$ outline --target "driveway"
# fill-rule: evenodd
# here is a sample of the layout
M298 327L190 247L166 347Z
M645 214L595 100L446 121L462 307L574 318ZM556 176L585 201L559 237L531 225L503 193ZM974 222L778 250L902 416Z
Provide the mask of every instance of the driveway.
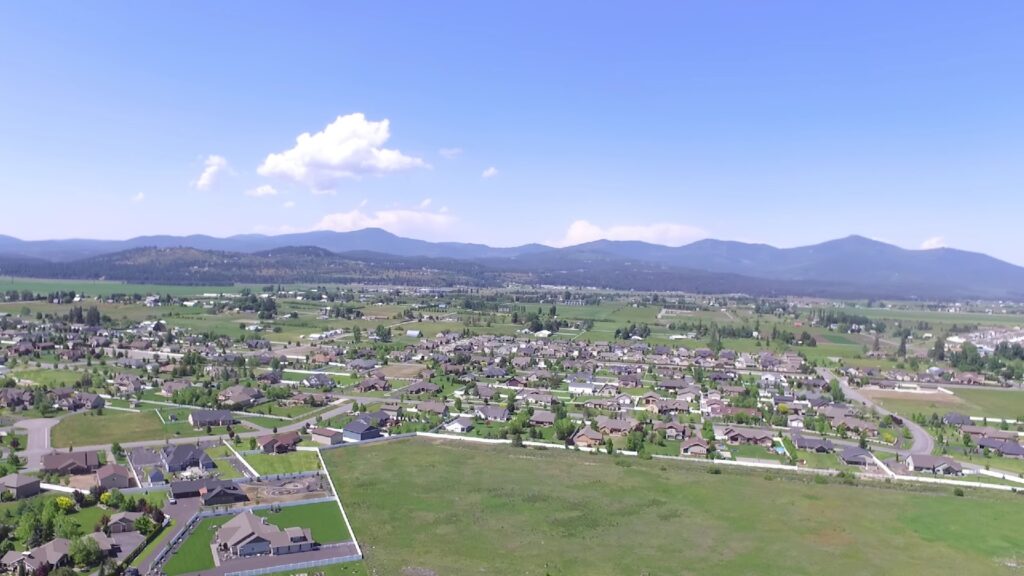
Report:
M60 421L55 418L38 418L23 420L14 424L15 428L27 430L28 437L26 449L17 454L26 459L26 471L32 471L39 470L41 466L41 457L51 451L50 438L50 431Z

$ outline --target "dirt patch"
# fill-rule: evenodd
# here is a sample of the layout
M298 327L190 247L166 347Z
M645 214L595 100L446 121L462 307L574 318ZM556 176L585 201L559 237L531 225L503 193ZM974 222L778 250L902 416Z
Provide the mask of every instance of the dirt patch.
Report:
M411 379L418 378L420 374L426 367L425 365L416 363L399 363L395 364L390 364L379 369L379 372L383 373L388 378Z
M252 502L267 503L281 503L325 497L330 495L326 478L322 476L316 476L282 481L248 483L240 486Z
M86 474L82 475L69 476L68 487L84 491L90 490L96 483L96 478L94 474Z

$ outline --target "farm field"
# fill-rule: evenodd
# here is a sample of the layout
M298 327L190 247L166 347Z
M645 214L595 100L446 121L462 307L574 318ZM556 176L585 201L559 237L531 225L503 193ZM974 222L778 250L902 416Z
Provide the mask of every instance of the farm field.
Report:
M1002 564L1024 547L1024 536L1016 528L1024 506L1016 497L970 492L962 499L945 490L924 493L903 489L818 483L730 469L708 475L706 466L664 461L647 461L559 451L539 451L410 440L332 451L324 455L365 553L369 573L400 574L411 568L427 573L512 575L533 574L585 575L652 574L833 574L926 573L941 565L946 573L987 575L1016 573ZM381 518L400 518L400 522L381 522Z
M953 411L962 413L969 416L1015 419L1024 418L1024 391L1004 389L977 389L953 388L954 395L940 393L926 394L877 390L864 390L860 391L887 409L905 415L916 413L930 414L937 413L941 416L946 412Z
M307 505L286 507L282 508L278 511L261 510L254 513L265 518L271 523L282 529L295 526L310 528L314 540L321 544L341 542L352 540L345 525L335 501Z
M315 451L297 451L280 454L255 454L242 456L261 475L271 475L315 471L320 469L319 460Z

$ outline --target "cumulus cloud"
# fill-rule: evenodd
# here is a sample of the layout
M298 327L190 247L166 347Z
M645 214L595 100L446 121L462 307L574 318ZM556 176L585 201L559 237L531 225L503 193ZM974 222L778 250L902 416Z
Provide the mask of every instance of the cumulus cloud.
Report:
M425 209L429 207L432 203L432 199L430 198L425 198L420 202L419 206L421 209Z
M578 220L571 223L562 239L552 242L555 246L570 246L602 239L613 240L635 240L665 245L676 246L688 243L706 236L706 232L698 227L680 224L668 223L656 223L645 225L615 225L603 227L585 220Z
M275 196L279 193L273 186L267 185L262 185L253 189L247 190L245 194L252 197L266 197Z
M288 209L294 208L296 204L294 201L287 201L282 204L283 208Z
M497 168L492 166L485 169L480 177L487 179L497 176L499 172Z
M455 147L450 148L442 148L437 151L443 157L447 159L454 159L462 155L463 151L461 148Z
M227 167L227 162L224 157L217 155L209 155L204 162L204 170L194 184L194 187L199 190L208 190L213 186L219 176Z
M457 218L443 210L433 211L422 209L403 209L365 210L361 207L350 211L334 213L324 216L314 229L329 230L342 232L370 228L380 228L396 234L405 235L413 234L429 236L448 229L456 222Z
M145 196L143 192L139 192L131 198L131 202L134 203L140 203L145 200Z
M283 152L269 154L256 171L261 175L285 178L308 186L314 190L328 190L342 179L355 179L365 175L376 175L418 168L430 168L429 164L419 158L406 155L396 149L383 148L390 137L390 120L369 121L361 112L338 117L323 130L314 134L304 133L298 136L294 147Z
M919 247L923 250L929 250L946 247L945 239L941 236L934 236L923 241Z

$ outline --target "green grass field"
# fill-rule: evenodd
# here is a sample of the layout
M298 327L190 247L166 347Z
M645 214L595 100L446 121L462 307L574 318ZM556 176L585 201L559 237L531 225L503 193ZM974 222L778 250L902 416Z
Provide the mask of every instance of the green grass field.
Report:
M922 492L874 485L847 486L727 468L719 475L707 474L707 466L663 461L646 461L552 450L542 451L410 440L324 453L356 534L365 549L368 571L379 574L400 574L413 567L436 574L557 575L684 574L820 574L841 575L942 573L980 575L1017 573L1002 564L1024 548L1024 535L1017 528L1024 506L1017 496L971 492L959 499L946 489Z
M257 454L244 456L245 460L261 475L270 475L312 471L320 470L319 460L315 451L297 451L281 454Z
M329 502L283 508L277 512L266 510L256 511L256 515L267 518L269 522L283 529L296 526L310 528L314 540L322 544L339 542L351 540L351 536L346 528L336 502Z
M175 522L172 519L167 526L163 528L161 533L148 544L143 549L130 564L130 566L138 568L144 563L158 550L163 547L173 531Z
M923 413L929 415L934 412L940 415L950 411L959 412L969 416L1016 419L1024 417L1024 391L1007 389L981 389L955 388L953 396L942 394L920 394L906 393L896 397L887 397L893 394L867 391L877 403L886 408L904 415Z
M77 414L63 418L51 431L51 442L54 447L62 448L77 445L93 445L145 440L158 440L171 437L190 437L206 435L206 430L194 430L185 422L163 424L155 412L151 410L135 413L106 410L101 417L90 413ZM226 434L225 428L219 427L212 430L211 434ZM243 430L244 426L236 426L237 430Z
M164 566L164 572L169 576L211 569L215 567L210 545L216 534L217 529L233 517L229 515L207 518L198 522L190 536L181 544L179 549L168 560Z

